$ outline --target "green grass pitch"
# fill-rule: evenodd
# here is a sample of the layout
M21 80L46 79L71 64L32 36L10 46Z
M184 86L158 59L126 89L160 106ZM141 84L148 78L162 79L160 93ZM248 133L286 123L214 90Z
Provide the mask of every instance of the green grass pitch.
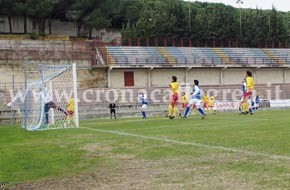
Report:
M25 131L19 127L5 126L0 126L0 182L6 186L1 188L22 189L248 189L290 189L290 119L289 110L274 110L270 111L259 111L254 115L243 116L236 113L219 113L215 115L209 115L205 120L201 120L199 116L192 116L187 119L150 118L146 120L136 118L111 120L106 119L82 121L79 129L67 129L33 132Z

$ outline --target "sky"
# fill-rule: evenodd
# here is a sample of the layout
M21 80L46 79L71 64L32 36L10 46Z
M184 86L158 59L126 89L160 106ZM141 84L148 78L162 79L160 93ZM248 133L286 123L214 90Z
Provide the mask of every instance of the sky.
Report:
M277 10L286 12L290 11L290 0L241 0L244 2L241 5L242 8L253 8L255 9L258 5L258 8L263 9L272 9L272 5L274 4L274 6ZM228 5L234 6L235 7L239 7L239 4L236 3L237 0L199 0L197 1L204 2L209 2L222 3ZM184 0L193 2L196 0Z

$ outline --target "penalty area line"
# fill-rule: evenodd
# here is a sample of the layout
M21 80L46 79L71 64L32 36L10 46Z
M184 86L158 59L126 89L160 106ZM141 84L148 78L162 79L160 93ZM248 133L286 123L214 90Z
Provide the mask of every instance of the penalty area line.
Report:
M195 124L194 121L196 120L192 120L193 122L191 125L189 124L188 123L176 126L177 125L172 126L168 125L164 125L156 127L152 126L148 127L140 127L130 128L126 129L118 130L119 132L144 131L153 131L158 129L162 129L166 128L171 129L196 129L196 127L210 126L210 129L214 129L218 128L216 126L237 124L248 123L253 123L257 121L258 120L243 120L237 121L239 120L233 120L229 122L218 123L218 124L213 120L209 120L205 122L207 123L201 123ZM190 128L190 127L194 127L195 128ZM190 120L188 119L188 121L192 121Z
M208 145L206 144L191 142L181 141L165 138L148 136L130 133L128 133L117 131L98 129L97 129L86 127L81 127L82 129L86 129L99 132L113 134L121 136L128 136L133 137L146 139L175 144L182 145L194 146L197 147L211 149L221 150L229 152L240 153L249 155L254 156L259 156L269 158L276 160L289 160L290 162L290 158L289 156L285 156L272 154L254 151L242 150L244 149L237 148L233 148L221 146Z
M113 120L108 119L107 122L105 119L99 120L90 121L84 122L81 124L88 125L93 125L104 124L121 123L139 122L149 121L162 120L168 120L168 118L158 117L153 117L155 118L141 119L143 118L135 119L130 119L128 120L124 119L118 120L120 119L111 119Z

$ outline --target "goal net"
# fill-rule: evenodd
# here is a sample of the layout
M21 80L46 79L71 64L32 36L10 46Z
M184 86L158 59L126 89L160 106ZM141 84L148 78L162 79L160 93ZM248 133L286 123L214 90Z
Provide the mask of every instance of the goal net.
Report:
M40 80L30 81L26 83L26 88L23 93L22 102L20 97L16 96L12 102L12 105L18 107L22 114L22 126L28 130L41 130L79 127L78 108L77 87L76 68L75 63L71 65L56 66L48 65L39 65L38 76Z

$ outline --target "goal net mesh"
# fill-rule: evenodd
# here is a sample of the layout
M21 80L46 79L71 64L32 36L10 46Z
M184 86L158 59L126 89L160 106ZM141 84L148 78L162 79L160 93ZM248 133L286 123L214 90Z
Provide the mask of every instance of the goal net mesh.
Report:
M23 97L18 97L16 96L12 102L12 105L20 110L22 114L22 126L28 130L41 130L67 128L78 127L78 117L75 111L77 108L77 101L76 88L76 75L72 65L57 66L47 65L39 65L39 71L38 76L39 80L31 81L27 82L26 88L22 94Z

